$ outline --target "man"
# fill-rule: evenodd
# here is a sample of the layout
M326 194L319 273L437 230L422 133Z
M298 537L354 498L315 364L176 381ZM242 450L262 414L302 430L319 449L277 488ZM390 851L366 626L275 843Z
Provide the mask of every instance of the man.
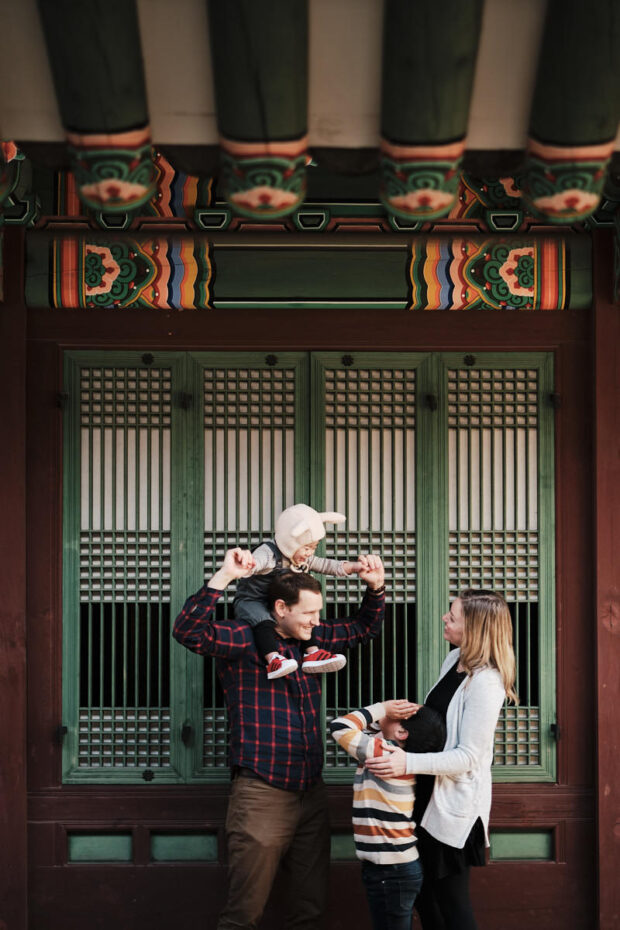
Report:
M227 903L219 918L218 930L249 930L258 926L279 865L285 870L290 899L287 916L288 930L314 930L319 927L326 899L329 858L329 831L326 790L321 778L323 746L320 716L321 684L319 676L303 674L299 669L286 677L268 681L264 661L257 651L250 626L240 621L214 621L214 607L223 590L233 581L250 573L254 563L251 553L237 548L227 552L222 565L202 590L188 599L174 625L173 636L190 650L215 657L217 673L224 692L230 723L230 761L233 779L226 823L230 883ZM358 575L368 586L356 619L323 623L319 618L323 605L320 584L311 575L285 571L275 579L269 596L281 655L301 663L303 646L314 630L318 646L331 652L356 646L377 636L384 620L384 568L378 555L359 556L362 567Z

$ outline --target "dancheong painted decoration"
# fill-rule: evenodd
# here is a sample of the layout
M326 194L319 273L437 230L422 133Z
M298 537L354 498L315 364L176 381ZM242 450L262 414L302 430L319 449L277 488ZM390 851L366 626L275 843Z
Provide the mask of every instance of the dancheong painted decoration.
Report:
M49 302L52 307L99 308L147 308L157 310L203 309L209 307L211 296L212 266L207 242L186 237L167 238L162 236L136 241L128 238L97 240L70 238L59 238L50 244Z
M566 243L559 238L501 240L496 238L483 240L467 238L442 239L437 236L414 242L411 251L410 277L411 297L410 309L449 309L456 310L487 309L554 310L568 307L570 278Z

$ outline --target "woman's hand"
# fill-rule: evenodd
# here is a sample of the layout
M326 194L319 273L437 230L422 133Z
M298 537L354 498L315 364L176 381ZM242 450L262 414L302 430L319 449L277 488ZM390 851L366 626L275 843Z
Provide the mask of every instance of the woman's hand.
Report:
M394 700L383 701L386 712L386 716L392 719L406 719L416 714L419 709L422 705L417 704L410 702L406 699L394 699Z
M385 745L383 749L390 754L386 756L371 758L366 760L365 765L373 774L381 778L392 777L402 775L406 773L406 763L407 755L405 751L397 747Z

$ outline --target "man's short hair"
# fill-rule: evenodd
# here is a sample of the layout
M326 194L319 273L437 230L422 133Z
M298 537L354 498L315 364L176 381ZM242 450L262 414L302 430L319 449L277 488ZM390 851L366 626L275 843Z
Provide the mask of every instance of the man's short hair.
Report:
M422 704L417 713L404 721L404 725L409 734L404 749L408 752L439 752L444 749L446 738L446 725L440 713Z
M269 587L267 597L270 610L277 600L283 600L287 607L297 604L302 590L307 590L322 594L322 589L318 580L307 573L284 570L276 574Z

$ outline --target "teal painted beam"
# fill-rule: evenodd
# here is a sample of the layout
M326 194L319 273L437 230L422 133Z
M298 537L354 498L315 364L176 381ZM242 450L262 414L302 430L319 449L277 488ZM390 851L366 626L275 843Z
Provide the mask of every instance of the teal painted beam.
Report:
M377 245L364 247L310 246L211 245L203 236L146 237L135 234L42 237L32 233L27 236L26 297L29 306L169 310L223 308L324 308L351 307L421 311L494 309L498 311L584 309L592 303L591 238L586 234L559 237L421 236L401 240L395 247Z

